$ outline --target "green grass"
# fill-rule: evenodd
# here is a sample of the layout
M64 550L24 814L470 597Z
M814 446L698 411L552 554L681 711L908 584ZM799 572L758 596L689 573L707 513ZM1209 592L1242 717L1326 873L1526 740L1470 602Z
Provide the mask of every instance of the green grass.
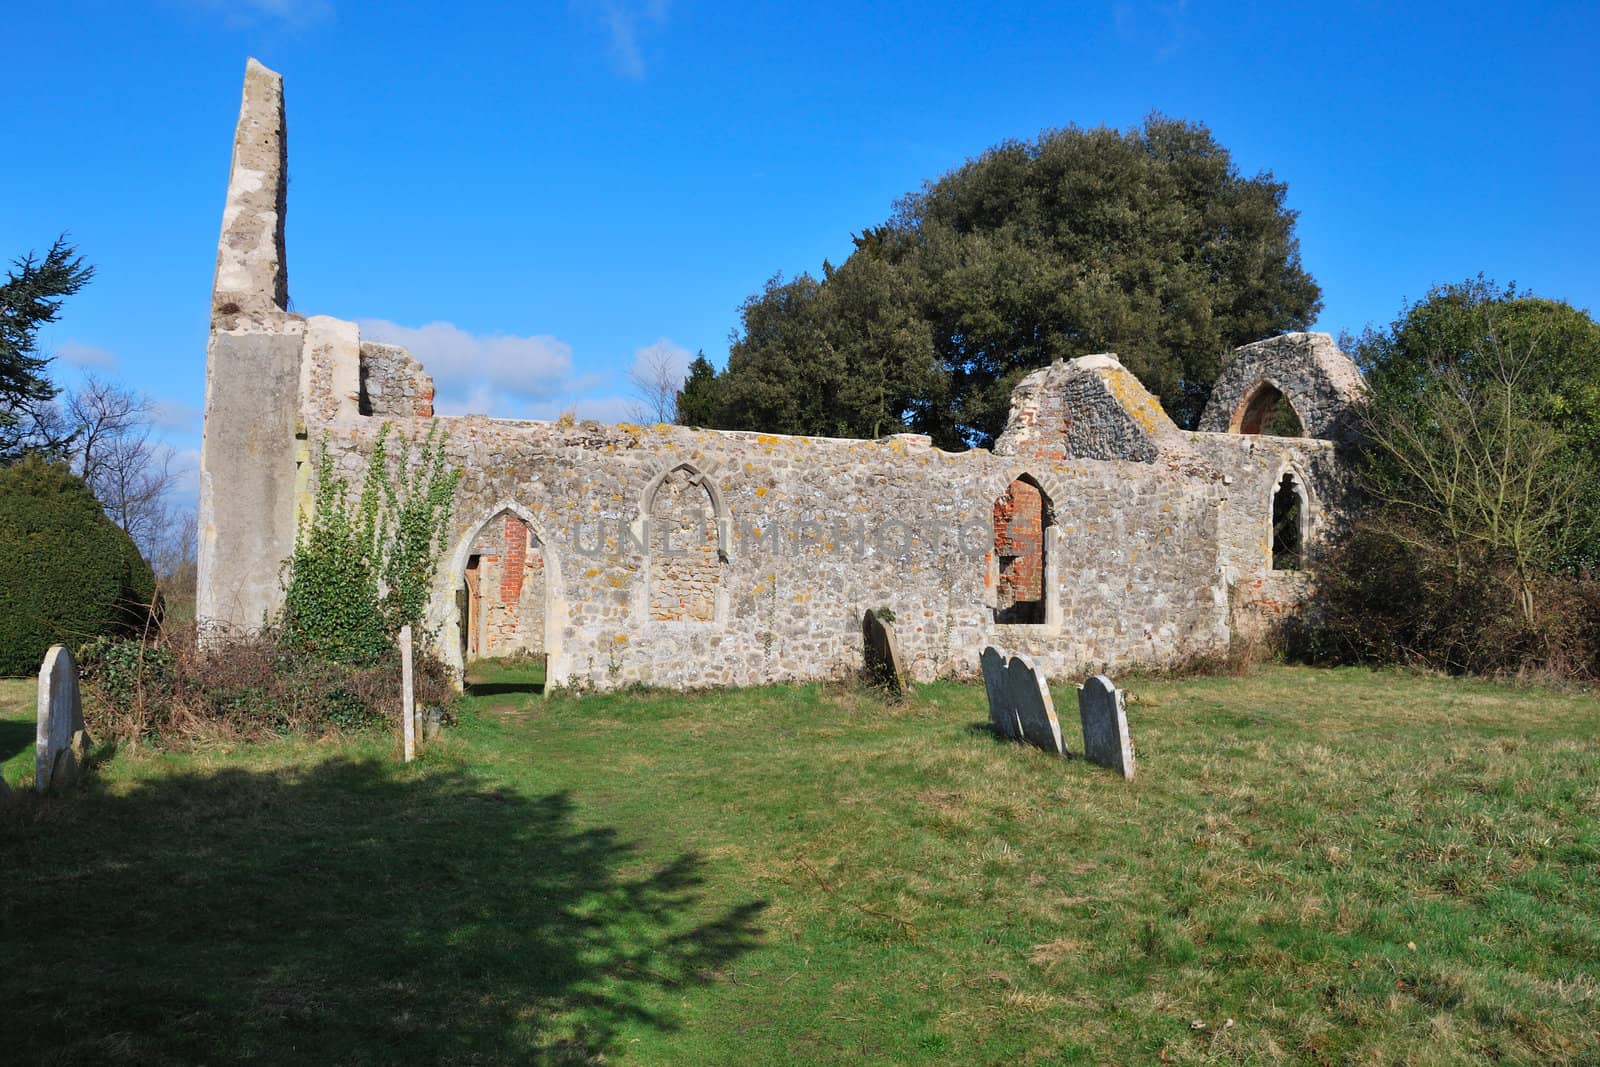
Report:
M543 698L516 691L512 672L481 679L500 688L466 702L458 726L406 768L390 739L279 743L183 754L117 753L72 798L23 799L0 817L0 948L6 1053L27 1061L594 1062L655 1064L1299 1062L1303 1063L1600 1063L1600 705L1592 695L1385 673L1272 668L1245 679L1128 682L1140 767L1135 781L990 738L981 687L936 683L898 707L839 686ZM31 685L0 683L4 716L31 717ZM1074 694L1062 687L1055 699L1076 738Z

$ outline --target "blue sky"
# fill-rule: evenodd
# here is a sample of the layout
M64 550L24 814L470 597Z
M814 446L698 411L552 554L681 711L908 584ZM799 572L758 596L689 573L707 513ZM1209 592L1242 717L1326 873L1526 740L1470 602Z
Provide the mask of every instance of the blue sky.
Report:
M711 4L677 0L451 5L345 0L64 1L13 5L0 49L11 99L0 125L12 157L0 171L0 254L43 249L65 229L100 273L45 337L64 385L87 368L145 390L162 402L164 432L191 462L198 443L209 291L244 63L252 54L285 76L290 129L289 279L296 310L363 321L369 333L409 342L441 381L441 408L550 419L564 410L614 420L626 413L628 370L646 349L724 359L739 303L777 270L791 275L848 255L850 233L885 220L895 199L997 142L1068 124L1131 126L1153 109L1207 123L1246 174L1266 170L1288 183L1306 265L1325 291L1319 328L1333 333L1389 322L1405 299L1482 271L1593 310L1600 306L1597 142L1600 138L1600 9L1591 4L1292 5L1110 2L1093 4Z

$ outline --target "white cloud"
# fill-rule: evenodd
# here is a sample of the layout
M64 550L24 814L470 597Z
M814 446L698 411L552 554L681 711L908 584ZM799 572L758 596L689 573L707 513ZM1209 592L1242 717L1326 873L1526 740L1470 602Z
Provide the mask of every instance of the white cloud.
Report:
M191 508L197 505L200 454L198 449L180 449L173 452L171 470L175 476L173 487L173 496L183 507Z
M689 367L695 357L694 353L664 337L636 350L632 373L636 376L653 376L658 368L672 375L680 385L687 376Z
M441 415L485 414L492 417L554 421L569 413L579 420L593 419L605 423L637 421L644 406L641 396L617 391L631 387L619 369L582 371L574 366L572 346L551 335L475 334L443 320L412 328L383 319L366 319L358 321L362 339L405 346L435 380L435 411ZM695 355L666 336L634 350L630 373L648 380L655 377L658 368L680 385Z
M528 405L519 417L545 421L554 421L571 412L576 420L595 420L603 423L634 422L632 415L637 402L631 397L619 395L602 395L550 400Z
M574 380L571 346L551 335L476 335L445 321L432 322L419 327L408 327L385 320L373 319L358 322L364 339L405 346L433 377L438 391L435 407L440 414L485 414L512 418L526 402L551 399L584 384Z
M609 34L613 63L620 74L636 80L644 78L646 66L640 42L641 29L664 26L667 15L667 0L599 0L594 6L594 12Z
M66 363L84 370L115 370L119 364L119 360L115 353L101 347L68 340L55 347L55 356Z
M169 399L156 399L151 414L151 420L156 427L175 433L193 433L199 431L203 415L202 409L183 402Z

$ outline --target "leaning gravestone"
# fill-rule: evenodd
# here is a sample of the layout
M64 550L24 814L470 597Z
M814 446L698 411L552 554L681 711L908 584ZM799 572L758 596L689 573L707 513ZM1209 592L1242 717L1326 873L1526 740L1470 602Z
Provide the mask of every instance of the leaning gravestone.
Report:
M863 616L862 626L866 668L873 681L883 686L896 696L905 695L910 689L909 677L899 652L892 625L881 617L876 609L868 609Z
M1058 755L1066 755L1059 724L1045 677L1027 655L1014 655L1008 662L1005 679L1007 698L1018 719L1023 739L1035 746Z
M990 710L990 718L993 729L1000 736L1014 740L1022 738L1021 727L1014 708L1009 701L1006 688L1007 662L1005 654L993 646L987 646L979 656Z
M66 646L56 645L49 649L40 670L38 686L35 783L37 791L42 793L52 788L68 788L77 781L88 747L88 740L83 721L77 667Z
M1134 753L1126 717L1124 693L1103 675L1096 675L1087 680L1079 692L1079 708L1084 740L1085 759L1119 771L1126 780L1134 776Z

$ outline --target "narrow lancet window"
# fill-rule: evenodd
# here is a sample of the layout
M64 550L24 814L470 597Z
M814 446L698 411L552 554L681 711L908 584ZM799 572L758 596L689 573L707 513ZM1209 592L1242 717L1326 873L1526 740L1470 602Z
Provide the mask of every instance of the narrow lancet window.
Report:
M1304 502L1296 477L1291 473L1286 473L1278 484L1272 500L1272 569L1277 570L1300 570L1302 566Z

